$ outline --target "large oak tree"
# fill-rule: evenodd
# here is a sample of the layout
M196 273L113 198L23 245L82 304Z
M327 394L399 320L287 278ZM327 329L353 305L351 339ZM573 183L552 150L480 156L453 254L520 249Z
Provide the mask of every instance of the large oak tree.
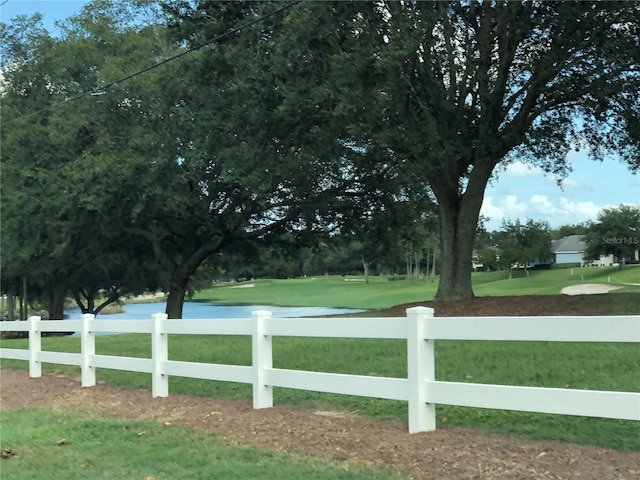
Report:
M366 189L370 181L379 184L382 172L375 167L364 173L357 166L366 161L367 152L348 147L340 124L333 125L331 112L324 108L338 103L320 82L328 74L305 58L303 52L290 55L286 52L287 45L279 41L287 15L269 15L282 6L267 3L201 2L194 9L186 2L175 2L166 10L174 16L169 28L178 44L201 45L249 22L258 22L195 52L180 64L178 80L167 77L160 84L167 111L153 114L168 128L165 135L170 145L160 155L163 167L159 167L155 190L149 189L147 214L135 230L149 239L161 260L172 273L167 310L170 317L178 317L190 277L206 258L221 251L235 251L238 244L258 241L262 244L286 238L303 242L317 231L331 229L369 209L378 192ZM165 200L170 190L171 202Z
M136 62L147 61L155 41L153 31L130 25L130 13L123 2L115 6L107 2L89 6L78 16L62 25L56 38L42 28L39 16L17 18L1 27L3 71L0 94L2 99L2 251L3 283L19 279L21 285L27 285L31 297L38 296L51 318L62 318L65 298L70 293L85 312L98 313L105 303L95 304L101 291L108 291L106 303L116 301L119 294L138 293L158 286L157 271L148 254L125 230L128 209L127 194L136 190L135 165L148 160L147 151L139 142L141 130L133 131L123 104L117 100L89 95L106 79L123 74Z
M287 45L289 58L303 58L321 72L315 85L330 92L315 105L332 113L332 120L361 150L385 154L372 156L371 161L392 165L410 181L421 180L430 188L438 204L440 221L441 274L437 297L442 300L472 297L471 258L478 217L487 183L504 164L516 158L540 165L547 172L561 176L567 172L566 154L570 149L587 148L596 160L615 154L633 170L639 168L640 120L640 6L634 2L457 1L453 2L382 1L378 2L304 2L293 9L278 38ZM335 131L319 129L319 133L329 140ZM313 80L303 76L299 81L308 84Z
M14 246L15 272L24 270L64 293L72 280L79 293L87 292L87 309L98 284L107 288L133 276L122 272L146 271L134 259L147 259L135 238L143 239L162 271L146 284L161 285L168 291L167 314L179 319L191 276L207 257L248 241L266 241L275 236L301 239L318 227L335 228L348 211L364 208L371 203L350 201L362 188L365 176L355 174L354 162L364 157L358 150L344 151L344 141L335 134L330 142L316 133L315 104L298 104L299 92L314 88L314 67L303 60L287 67L292 71L308 68L307 84L296 77L280 80L264 67L272 62L274 46L269 31L273 24L226 37L224 42L204 42L273 10L269 5L209 3L210 15L172 24L170 29L138 24L136 10L126 10L128 3L94 2L64 25L60 38L51 38L35 26L15 24L3 30L10 47L4 52L15 67L5 79L4 103L11 106L11 129L3 128L4 158L12 168L11 209L6 231ZM185 52L185 34L187 44L211 43L206 49L154 66L171 55ZM19 193L34 197L29 214L21 223ZM32 227L47 234L48 244L28 237ZM37 170L39 177L28 184L17 180ZM174 43L166 34L175 31Z

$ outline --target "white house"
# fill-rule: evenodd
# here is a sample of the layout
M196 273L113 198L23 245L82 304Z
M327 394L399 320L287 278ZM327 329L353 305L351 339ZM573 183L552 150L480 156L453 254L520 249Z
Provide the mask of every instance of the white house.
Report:
M614 261L613 255L603 256L596 260L584 260L584 254L586 250L586 245L583 240L584 235L571 235L560 239L552 241L552 252L554 256L554 261L556 265L569 264L579 264L583 266L589 265L594 266L609 266L613 265Z

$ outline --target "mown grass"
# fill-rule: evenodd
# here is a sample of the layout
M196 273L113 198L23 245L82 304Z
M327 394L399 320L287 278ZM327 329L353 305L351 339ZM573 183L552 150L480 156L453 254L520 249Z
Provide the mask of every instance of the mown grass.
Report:
M288 306L305 306L349 308L381 309L397 304L432 299L437 285L429 281L390 281L385 277L371 277L369 284L365 283L361 277L319 277L281 280L275 279L264 279L248 282L243 285L254 285L254 288L234 288L238 285L225 286L204 290L195 294L193 301L214 301L238 304L254 304Z
M613 292L633 292L640 293L640 287L626 284L635 283L640 283L640 266L632 266L625 268L609 267L605 268L593 267L544 270L535 270L529 271L529 276L522 270L513 271L513 278L509 280L507 272L479 272L474 274L473 278L474 292L479 296L530 295L540 295L544 294L551 295L560 294L563 287L587 283L594 283L611 284L621 287Z
M46 408L30 408L15 410L3 410L0 440L1 448L11 449L17 455L2 460L2 480L100 479L111 480L152 478L156 480L174 480L178 479L203 480L270 480L275 478L285 480L353 480L402 479L389 471L368 466L348 464L340 465L304 457L300 455L232 445L210 433L178 426L101 417L71 410L53 410Z
M549 342L482 342L438 341L436 345L436 375L439 380L497 384L640 392L640 349L637 344L561 343ZM618 449L640 451L640 422L625 421L444 406L437 406L437 419L440 426L455 425L539 439L555 439ZM274 339L274 367L281 368L406 378L406 343L399 340L298 338L279 337ZM287 389L274 389L275 404L287 404L305 407L358 413L362 415L407 422L407 404L400 402ZM251 338L238 336L170 336L169 351L171 360L241 365L251 365ZM173 377L170 381L170 391L220 398L249 399L252 393L250 385ZM149 337L144 335L97 336L97 354L149 357L150 351ZM123 387L151 388L150 375L102 369L98 373L98 380ZM79 352L79 338L43 338L43 350ZM77 373L79 368L45 364L44 371ZM4 340L3 346L11 348L27 348L26 340ZM3 366L26 368L26 362L5 360Z
M432 300L436 294L438 282L428 279L417 281L390 281L384 276L371 276L368 284L364 282L362 277L354 276L345 277L320 276L307 278L279 280L262 279L245 282L244 285L253 284L253 288L233 288L238 285L223 285L198 292L193 299L197 301L211 301L233 303L290 306L305 306L383 309L399 304ZM569 269L531 270L528 277L523 270L513 271L513 278L509 280L507 271L489 272L477 272L472 275L474 293L479 296L539 295L560 294L563 287L585 283L595 283L612 284L622 287L614 293L640 293L640 286L627 284L640 284L640 266L632 266L622 269L611 267L604 268L590 267Z

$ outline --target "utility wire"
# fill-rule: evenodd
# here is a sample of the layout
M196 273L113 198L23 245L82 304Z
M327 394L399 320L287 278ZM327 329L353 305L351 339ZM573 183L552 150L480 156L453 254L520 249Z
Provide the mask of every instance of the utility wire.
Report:
M91 92L86 92L53 104L40 110L16 118L5 123L5 126L13 123L19 120L39 114L45 111L79 99L89 95L101 95L105 93L108 88L133 78L205 47L213 43L216 43L234 34L242 31L269 18L286 11L304 0L295 0L293 2L244 24L234 28L222 34L208 40L185 51L167 58L148 67L142 69L117 80L95 89Z
M278 14L288 9L301 2L303 0L297 0L289 4L240 26L232 29L223 34L219 35L185 51L168 58L148 67L98 88L93 93L94 95L104 93L108 88L147 72L167 63L186 55L198 50L213 43L217 43L225 38L241 31L255 24L263 21L270 17Z

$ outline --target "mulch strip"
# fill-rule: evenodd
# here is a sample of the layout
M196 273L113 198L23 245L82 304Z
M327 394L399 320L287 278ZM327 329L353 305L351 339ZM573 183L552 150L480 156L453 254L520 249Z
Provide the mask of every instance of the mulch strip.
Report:
M409 434L405 423L370 419L338 412L322 412L284 406L253 411L251 402L213 399L172 393L166 398L152 398L149 390L123 389L101 384L90 388L81 388L79 378L61 375L46 374L40 378L30 379L27 372L2 368L0 372L0 409L12 409L40 405L60 409L76 408L92 414L117 416L121 418L162 422L169 428L173 425L183 425L216 433L233 443L277 450L296 451L305 455L340 462L364 462L384 465L412 478L421 480L484 479L524 479L637 480L640 476L640 452L624 452L552 441L534 441L460 428L444 427L432 432Z

